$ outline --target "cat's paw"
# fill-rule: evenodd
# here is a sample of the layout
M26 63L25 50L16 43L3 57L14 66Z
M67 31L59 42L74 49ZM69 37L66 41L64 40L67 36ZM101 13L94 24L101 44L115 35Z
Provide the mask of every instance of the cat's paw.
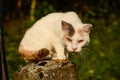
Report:
M66 60L66 56L55 56L57 57L53 57L52 60Z

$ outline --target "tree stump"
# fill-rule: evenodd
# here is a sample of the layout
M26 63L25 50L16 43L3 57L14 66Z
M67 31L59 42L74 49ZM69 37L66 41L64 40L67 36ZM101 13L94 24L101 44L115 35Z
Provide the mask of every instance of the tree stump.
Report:
M17 71L16 72L14 78L14 80L78 80L77 73L75 67L76 66L69 61L60 61L62 62L58 61L60 62L53 60L43 60L45 61L40 61L36 63L31 63L21 68Z

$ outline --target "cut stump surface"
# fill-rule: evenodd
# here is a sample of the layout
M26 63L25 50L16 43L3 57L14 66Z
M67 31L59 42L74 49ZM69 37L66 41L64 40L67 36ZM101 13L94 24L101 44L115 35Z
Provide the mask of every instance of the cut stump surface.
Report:
M61 62L50 60L43 60L45 61L40 61L36 63L31 63L21 68L17 71L16 72L14 78L14 80L78 80L77 75L76 68L75 70L75 65L68 61L61 61Z

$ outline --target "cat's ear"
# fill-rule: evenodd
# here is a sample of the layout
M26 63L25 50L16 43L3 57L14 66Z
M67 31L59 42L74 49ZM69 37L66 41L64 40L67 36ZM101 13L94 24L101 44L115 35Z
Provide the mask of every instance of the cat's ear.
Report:
M69 29L71 25L71 24L68 23L64 21L62 21L61 24L62 26L62 30L69 30Z
M90 24L85 24L83 28L83 30L89 34L90 34L91 30L92 30L92 26L94 25Z
M73 36L75 32L74 28L73 27L70 23L63 21L61 21L62 30L68 33L69 36Z

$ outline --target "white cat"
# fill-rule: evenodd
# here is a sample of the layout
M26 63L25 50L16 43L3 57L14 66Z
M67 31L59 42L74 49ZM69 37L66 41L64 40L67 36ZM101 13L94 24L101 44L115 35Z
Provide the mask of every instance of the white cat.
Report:
M79 18L76 13L71 11L72 12L60 13L53 13L49 14L46 16L37 21L32 27L27 30L20 44L19 48L19 52L25 59L30 60L40 60L46 58L49 54L54 59L64 60L68 58L66 57L65 52L65 48L70 52L77 52L81 51L81 49L85 44L89 42L89 34L91 30L92 25L90 24L83 24ZM56 56L53 57L52 55L54 52L55 50Z

